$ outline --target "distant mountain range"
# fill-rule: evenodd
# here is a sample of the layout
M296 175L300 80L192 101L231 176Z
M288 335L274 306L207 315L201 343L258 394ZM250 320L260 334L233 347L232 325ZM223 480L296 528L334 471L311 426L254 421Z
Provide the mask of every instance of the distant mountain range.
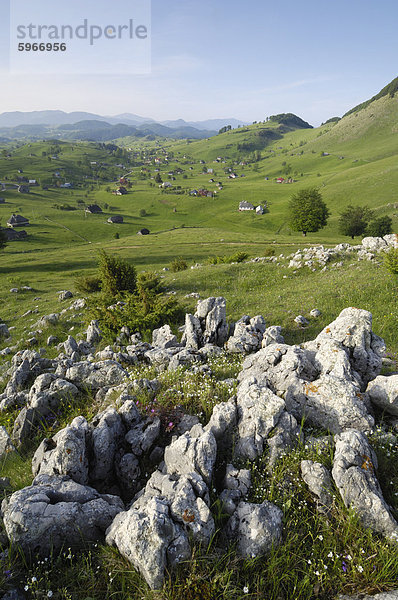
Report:
M182 119L158 122L150 118L146 118L130 113L125 113L114 116L105 116L84 112L67 112L56 110L20 112L7 112L0 114L0 138L5 139L20 139L26 137L65 137L69 139L80 139L94 141L107 141L126 136L134 136L141 137L149 135L154 135L178 139L185 138L200 139L213 136L225 125L237 126L246 124L245 122L232 118L187 122Z

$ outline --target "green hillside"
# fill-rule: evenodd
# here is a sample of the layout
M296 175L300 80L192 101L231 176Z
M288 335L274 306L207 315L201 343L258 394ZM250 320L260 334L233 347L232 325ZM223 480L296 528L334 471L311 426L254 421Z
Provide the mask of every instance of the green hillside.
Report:
M122 138L110 144L82 142L53 141L3 146L0 152L0 180L6 187L0 194L6 200L0 207L0 220L3 226L14 212L30 219L28 236L24 241L10 242L0 255L0 269L9 279L10 287L15 284L13 275L27 282L33 276L61 287L61 273L80 274L86 269L94 269L97 249L103 247L127 257L140 269L162 269L177 255L193 263L205 261L209 256L234 254L238 249L260 256L269 243L276 243L277 248L318 243L334 244L349 240L338 233L338 215L349 204L359 205L368 204L378 216L389 215L398 231L398 164L397 157L398 99L386 94L358 111L314 129L305 126L297 116L287 115L231 130L205 140L173 140ZM326 228L304 238L288 228L287 206L292 194L301 189L314 186L319 188L331 214ZM241 200L268 206L265 215L237 211ZM37 180L38 184L27 194L19 193L15 187L18 176ZM114 195L122 175L129 180L128 194L122 196ZM84 209L91 204L99 204L102 214L88 214ZM123 216L124 224L108 224L107 219L114 214ZM143 238L135 234L143 227L148 228L152 235ZM213 192L212 198L194 193L202 189ZM74 187L67 189L59 186L71 181ZM284 177L285 183L277 183L278 177ZM1 310L6 317L8 308L4 306ZM162 182L171 187L162 188Z

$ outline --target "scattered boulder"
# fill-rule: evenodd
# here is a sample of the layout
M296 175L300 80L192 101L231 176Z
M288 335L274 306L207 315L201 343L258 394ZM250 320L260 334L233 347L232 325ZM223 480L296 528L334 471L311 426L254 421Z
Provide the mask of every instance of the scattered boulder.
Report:
M71 291L67 290L63 290L59 292L58 293L58 299L60 302L64 301L73 297L73 293Z
M0 461L4 459L8 454L15 451L15 448L7 431L5 427L1 426L0 427Z
M145 508L140 510L133 507L128 511L116 516L106 533L106 543L117 547L121 554L138 569L152 589L159 589L163 586L165 568L168 566L173 567L190 556L190 547L182 526L174 523L170 516L168 503L161 499L155 497L150 500Z
M398 541L398 524L393 517L388 506L384 500L380 486L376 477L377 461L376 455L370 446L366 437L362 432L350 429L335 436L335 454L332 472L333 478L341 495L345 505L355 509L364 525L388 537L393 540Z
M367 390L366 390L371 402L380 409L394 416L398 416L398 374L391 374L393 375L385 376L380 375L368 384Z
M0 325L0 339L5 338L5 339L10 337L10 333L8 328L6 324L2 323Z
M224 535L227 540L232 543L236 543L237 553L244 558L252 558L265 555L276 545L280 542L282 533L282 520L283 514L281 510L271 503L267 502L260 504L254 504L241 501L238 505L236 510L230 518L224 531Z
M3 501L2 508L4 527L10 541L19 546L28 557L35 555L43 557L49 556L52 551L59 551L66 546L81 546L82 540L93 541L103 540L105 531L118 513L125 509L119 497L100 494L92 488L78 484L67 477L39 475L30 486L17 491L7 500Z
M257 316L251 319L247 316L245 316L235 323L234 334L228 340L226 344L226 349L232 353L248 353L256 351L260 348L266 328L266 324L264 318L261 316Z
M322 505L329 506L333 503L332 482L331 476L326 467L319 463L309 460L302 460L300 466L303 479L307 485L311 493L317 497Z

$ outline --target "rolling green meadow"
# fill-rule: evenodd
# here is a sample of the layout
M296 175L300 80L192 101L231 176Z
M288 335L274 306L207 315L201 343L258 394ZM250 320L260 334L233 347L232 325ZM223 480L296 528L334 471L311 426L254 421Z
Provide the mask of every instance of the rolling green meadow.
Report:
M353 306L373 312L373 331L385 339L390 363L383 371L398 370L398 278L387 271L380 255L371 261L358 261L356 254L338 256L324 269L288 269L289 255L301 248L361 243L361 236L353 240L338 233L339 214L349 205L368 205L377 216L390 216L398 233L398 97L385 95L339 120L314 128L294 128L269 120L230 130L205 140L173 140L152 136L145 138L121 138L110 143L53 140L0 143L0 218L3 227L14 212L28 218L27 237L0 250L0 321L13 328L11 341L0 341L0 351L8 345L25 348L32 328L40 316L59 311L67 305L59 303L57 291L70 289L77 298L76 279L96 275L99 250L124 259L138 270L156 272L166 293L175 297L187 312L194 312L196 300L189 294L226 297L228 320L235 321L243 315L263 315L268 325L282 325L286 343L300 343L313 338L346 307ZM251 465L253 484L250 501L273 501L282 509L291 531L280 548L274 548L268 558L238 560L233 548L222 555L213 542L206 548L194 548L193 559L167 578L162 591L151 591L130 564L108 546L96 544L75 555L68 547L62 554L33 564L25 563L17 548L7 548L7 568L0 572L0 587L13 584L25 588L29 598L95 599L196 600L236 599L281 600L336 598L338 593L374 593L398 587L397 547L360 526L357 516L336 499L329 519L318 513L299 475L300 461L309 457L331 467L331 449L312 451L299 445L269 474L262 458ZM201 374L161 374L161 393L178 387L183 408L208 416L219 399L229 399L223 380L240 372L240 360L214 359L212 380ZM98 407L96 398L89 395L67 404L55 424L38 432L32 444L0 465L0 474L11 478L12 491L31 483L31 455L41 440L52 435L80 414L92 419ZM288 204L295 191L316 186L331 212L326 228L306 235L290 230ZM379 481L396 517L398 513L398 446L388 443L375 431L372 439L380 464ZM55 332L64 337L84 332L88 317L70 318L66 315ZM264 215L237 210L241 201L266 206ZM211 504L218 530L226 520L215 494ZM15 186L19 176L38 181L27 193L20 193ZM232 257L240 252L248 255L244 262L216 262L215 257ZM150 367L134 366L134 378L155 376ZM11 430L16 414L0 413L0 424ZM299 313L309 319L309 326L302 330L293 320ZM175 272L170 268L175 258L186 262L186 269ZM101 214L89 214L84 208L94 204L101 206ZM106 222L114 214L124 217L121 225ZM212 198L189 193L203 189L213 193ZM322 312L318 319L310 319L309 312L316 307ZM0 356L0 369L6 369L7 356ZM113 194L122 185L127 187L126 195ZM138 399L143 407L149 400L143 395ZM310 429L303 423L305 434L318 434ZM143 227L151 234L137 235ZM251 262L256 256L267 260ZM59 187L69 181L71 188Z

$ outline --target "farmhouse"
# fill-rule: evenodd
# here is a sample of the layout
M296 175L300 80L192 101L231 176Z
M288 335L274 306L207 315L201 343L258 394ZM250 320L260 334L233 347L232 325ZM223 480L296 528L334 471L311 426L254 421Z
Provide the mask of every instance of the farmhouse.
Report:
M255 209L254 205L249 202L245 201L243 201L239 203L239 211L254 211Z
M123 223L123 217L120 215L116 215L108 218L108 223Z
M120 196L122 195L126 195L128 193L126 188L122 186L121 186L116 190L115 194Z
M98 205L94 204L86 207L85 212L87 212L91 214L97 214L102 213L102 210Z
M278 177L276 181L278 183L282 183L286 180L282 177Z
M265 211L263 206L259 205L255 208L257 214L262 214L260 215L264 214Z
M171 188L172 186L172 184L170 182L166 181L167 182L163 182L159 187L166 188Z
M28 233L24 230L16 231L12 228L9 229L5 228L0 228L0 229L4 235L7 241L18 241L27 237Z
M62 184L61 183L60 188L64 188L69 189L73 187L73 184L69 182L66 182Z
M29 182L28 180L29 185L33 186L37 186L38 185L37 180L33 179L29 179Z
M29 220L21 215L17 215L13 214L7 222L7 226L12 228L17 227L24 227L29 225Z

